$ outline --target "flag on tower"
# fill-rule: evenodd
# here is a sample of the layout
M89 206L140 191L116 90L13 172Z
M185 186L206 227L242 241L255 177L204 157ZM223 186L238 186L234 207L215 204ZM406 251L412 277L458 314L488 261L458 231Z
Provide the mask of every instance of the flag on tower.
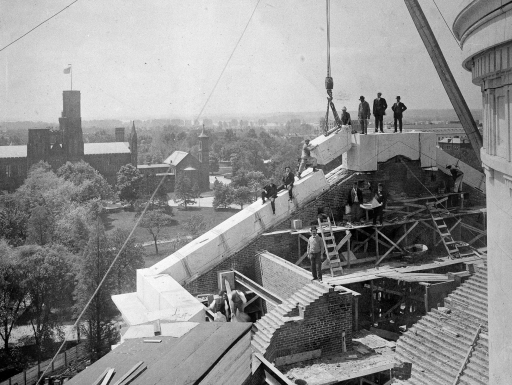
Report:
M71 66L70 66L66 68L65 68L63 72L65 74L70 74L71 70Z

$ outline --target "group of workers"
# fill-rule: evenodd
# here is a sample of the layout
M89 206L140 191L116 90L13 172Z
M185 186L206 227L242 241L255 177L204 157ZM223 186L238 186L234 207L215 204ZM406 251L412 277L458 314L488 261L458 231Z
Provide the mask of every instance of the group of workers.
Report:
M378 91L377 96L373 102L373 107L371 110L369 103L366 101L364 96L360 96L359 100L360 102L358 109L358 119L361 130L361 134L367 134L368 122L373 113L375 120L375 133L379 132L383 133L383 118L388 107L386 100L382 97L382 93ZM403 102L401 102L401 97L397 95L396 101L391 108L393 112L394 122L394 133L397 133L399 128L400 133L402 133L403 125L402 121L403 113L407 108ZM347 126L352 126L350 114L347 111L345 105L342 109L342 113L341 118L334 114L338 126L342 125ZM334 113L335 109L332 103L332 97L330 94L328 98ZM357 133L357 131L352 131L352 133Z
M222 289L209 305L209 309L214 313L214 322L243 322L247 321L247 315L244 311L247 300L244 293L239 290L232 290L229 295Z

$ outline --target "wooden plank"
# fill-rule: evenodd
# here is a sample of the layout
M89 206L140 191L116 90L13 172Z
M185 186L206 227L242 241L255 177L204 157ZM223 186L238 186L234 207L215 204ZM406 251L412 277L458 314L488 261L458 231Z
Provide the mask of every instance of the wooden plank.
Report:
M280 366L287 365L299 362L313 359L321 357L322 350L320 348L315 350L293 354L285 356L277 357L274 362L276 366Z
M259 360L266 370L270 373L272 377L278 380L277 384L293 385L295 384L285 376L272 364L267 360L264 357L261 353L255 353L254 356Z
M103 372L92 384L93 385L100 385L102 382L104 378L108 372L111 368L107 367Z
M101 385L108 385L108 384L110 381L115 372L115 370L114 368L110 368L106 374L102 382L101 381Z

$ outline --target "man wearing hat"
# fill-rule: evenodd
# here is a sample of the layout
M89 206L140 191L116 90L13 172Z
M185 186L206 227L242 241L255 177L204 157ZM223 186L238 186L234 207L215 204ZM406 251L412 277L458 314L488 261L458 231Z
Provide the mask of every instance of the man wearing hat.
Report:
M378 91L377 96L377 97L378 98L374 99L373 108L373 114L375 117L375 132L378 132L380 127L380 132L383 133L383 117L388 106L386 101L385 99L381 97L382 93Z
M307 252L308 258L310 259L313 278L313 280L322 280L322 259L321 257L324 252L324 247L323 240L317 233L317 228L313 225L310 230L312 236L308 239Z
M359 101L360 99L360 102L358 110L358 117L361 128L361 133L366 135L367 131L368 119L370 119L371 114L370 109L368 102L365 101L365 97L364 96L360 96Z
M401 101L401 97L397 95L396 100L397 100L392 107L392 109L394 113L394 133L397 133L397 120L399 124L400 133L402 133L402 120L403 112L408 109L407 108Z

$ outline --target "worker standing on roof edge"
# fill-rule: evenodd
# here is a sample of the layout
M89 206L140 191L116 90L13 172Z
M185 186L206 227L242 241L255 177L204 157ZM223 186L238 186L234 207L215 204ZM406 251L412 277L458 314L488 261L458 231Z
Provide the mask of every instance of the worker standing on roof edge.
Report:
M453 166L449 165L446 167L450 172L454 181L454 191L455 193L462 192L462 182L464 174L458 167L459 166Z
M244 312L245 306L247 302L245 295L242 291L238 290L233 290L229 296L228 297L229 303L231 310L231 316L230 320L232 321L242 313Z
M321 257L324 252L324 246L322 238L317 234L317 228L313 225L310 230L311 232L311 236L308 240L307 251L307 255L311 262L311 268L312 272L313 280L322 280L322 259Z
M270 200L273 213L275 216L275 199L277 198L277 194L278 190L276 185L273 182L273 178L270 178L269 182L265 187L264 185L262 193L261 195L262 199L262 203L264 204L266 203L265 199L266 199Z
M301 178L301 174L307 166L312 166L313 168L313 172L316 172L317 160L315 157L312 157L310 152L315 149L318 145L309 145L310 141L309 139L305 139L305 141L302 150L302 155L297 177L300 179Z
M397 100L392 107L392 109L394 113L394 133L397 133L397 122L398 120L400 133L402 133L402 122L403 112L407 110L407 108L404 103L401 102L401 97L397 95L396 100Z
M359 101L360 99L360 102L358 110L358 117L361 128L361 134L367 134L368 120L369 120L371 115L369 103L365 101L365 97L364 96L360 96Z
M382 93L378 91L377 96L377 97L378 98L374 99L373 108L373 114L375 118L375 133L379 132L379 128L381 133L383 133L383 117L388 106L386 101L385 99L381 97Z

